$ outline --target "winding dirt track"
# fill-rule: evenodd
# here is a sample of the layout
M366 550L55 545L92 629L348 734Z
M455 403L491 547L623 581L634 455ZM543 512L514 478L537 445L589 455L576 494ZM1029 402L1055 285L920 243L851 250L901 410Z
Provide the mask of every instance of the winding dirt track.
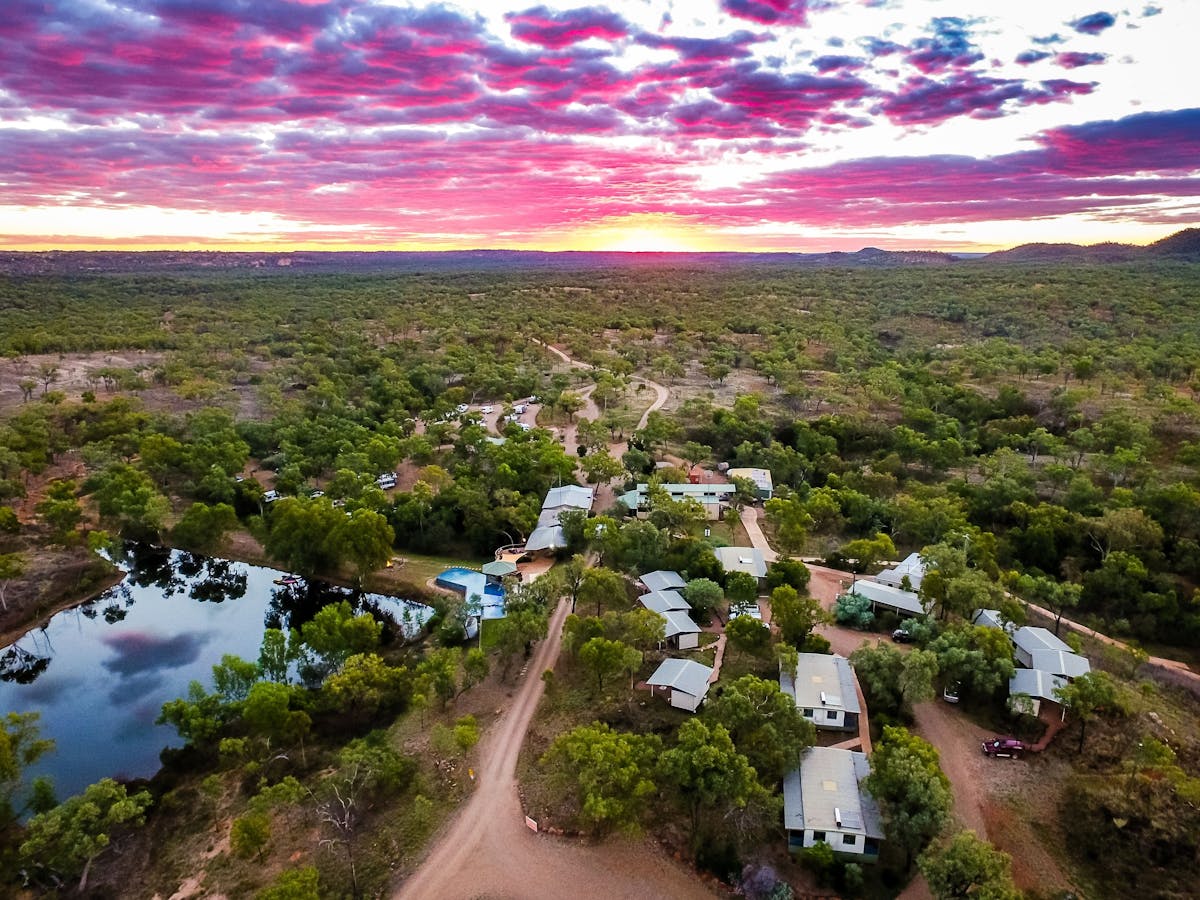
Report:
M511 706L489 732L480 746L481 765L475 792L439 836L418 870L400 886L396 897L405 900L454 900L470 898L510 898L524 900L560 900L563 896L621 898L667 897L687 899L713 898L714 894L689 871L642 842L613 839L600 846L537 835L527 828L517 788L516 767L525 736L544 689L541 673L554 665L560 649L563 625L570 603L564 599L551 617L547 636L528 665ZM656 401L644 412L638 427L644 427L650 412L662 407L669 395L665 386L645 381L657 393ZM587 368L555 347L542 345L573 367ZM573 432L565 443L574 443Z
M562 601L551 618L548 635L529 664L513 703L482 743L478 788L437 840L417 872L401 885L396 897L408 900L458 900L462 898L520 898L524 900L557 900L565 896L620 898L664 897L679 898L710 898L715 896L690 873L642 843L615 840L598 847L534 834L525 825L517 789L516 764L528 727L544 688L540 673L553 664L559 652L563 622L569 610L569 601Z

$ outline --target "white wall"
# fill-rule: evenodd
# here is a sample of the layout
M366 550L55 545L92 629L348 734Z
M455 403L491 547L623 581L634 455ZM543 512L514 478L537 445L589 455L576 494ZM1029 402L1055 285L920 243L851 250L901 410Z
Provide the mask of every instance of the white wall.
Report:
M861 855L865 853L866 837L863 833L852 834L840 832L833 830L826 830L824 840L835 852ZM810 830L804 830L804 847L810 847L815 845L814 832ZM851 837L855 840L853 844L845 843L847 837Z
M700 699L684 692L680 691L672 690L670 697L670 704L674 707L695 713L700 704Z
M690 649L697 648L699 636L697 633L682 633L676 636L678 649Z

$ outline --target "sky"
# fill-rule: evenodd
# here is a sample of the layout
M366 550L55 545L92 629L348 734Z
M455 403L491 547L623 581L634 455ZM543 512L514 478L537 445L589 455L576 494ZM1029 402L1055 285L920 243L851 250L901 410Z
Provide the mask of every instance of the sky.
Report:
M982 251L1033 241L1147 243L1200 222L1200 0L1152 0L1118 5L1102 0L615 0L604 5L386 2L366 0L5 0L0 40L0 249L235 249L852 250L865 246Z

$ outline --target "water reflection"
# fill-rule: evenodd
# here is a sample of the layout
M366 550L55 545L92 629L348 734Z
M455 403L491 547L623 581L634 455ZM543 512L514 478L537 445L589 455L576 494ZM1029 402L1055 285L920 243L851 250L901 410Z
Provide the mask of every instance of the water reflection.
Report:
M299 628L328 603L347 598L357 611L370 610L384 625L384 642L416 634L431 612L427 607L380 595L347 591L318 582L276 586L277 571L143 545L130 545L118 563L130 573L122 583L89 602L59 614L0 653L0 711L40 711L43 736L55 739L58 748L33 767L31 775L48 774L55 780L60 796L68 795L105 776L147 777L159 768L159 752L167 745L179 745L173 729L154 724L163 703L185 694L192 679L211 688L211 668L226 653L256 660L264 627Z

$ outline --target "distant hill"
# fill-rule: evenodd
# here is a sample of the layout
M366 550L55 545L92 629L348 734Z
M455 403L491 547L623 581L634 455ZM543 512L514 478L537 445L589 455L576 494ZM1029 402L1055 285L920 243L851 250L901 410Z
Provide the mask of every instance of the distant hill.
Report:
M870 247L853 252L801 253L773 252L766 253L708 252L699 253L561 252L499 250L431 251L230 252L226 251L84 251L0 252L0 275L57 275L227 271L273 273L433 273L515 271L569 272L602 269L694 269L701 270L747 268L875 268L960 266L984 263L1060 263L1105 264L1157 259L1200 261L1200 228L1188 228L1147 246L1107 243L1088 246L1066 243L1032 243L988 254L953 254L930 251L891 251Z
M866 247L854 253L733 253L653 253L565 251L559 252L495 250L445 251L372 251L248 253L219 251L82 251L0 252L0 273L18 275L117 274L148 272L234 270L274 273L318 272L331 273L376 272L421 273L499 271L570 271L637 268L674 269L862 267L898 267L954 265L960 262L949 254L925 251L888 251Z
M985 255L982 259L991 262L1054 262L1109 263L1129 262L1155 258L1169 258L1200 262L1200 228L1188 228L1147 246L1115 243L1104 243L1092 245L1081 245L1069 243L1030 243Z

